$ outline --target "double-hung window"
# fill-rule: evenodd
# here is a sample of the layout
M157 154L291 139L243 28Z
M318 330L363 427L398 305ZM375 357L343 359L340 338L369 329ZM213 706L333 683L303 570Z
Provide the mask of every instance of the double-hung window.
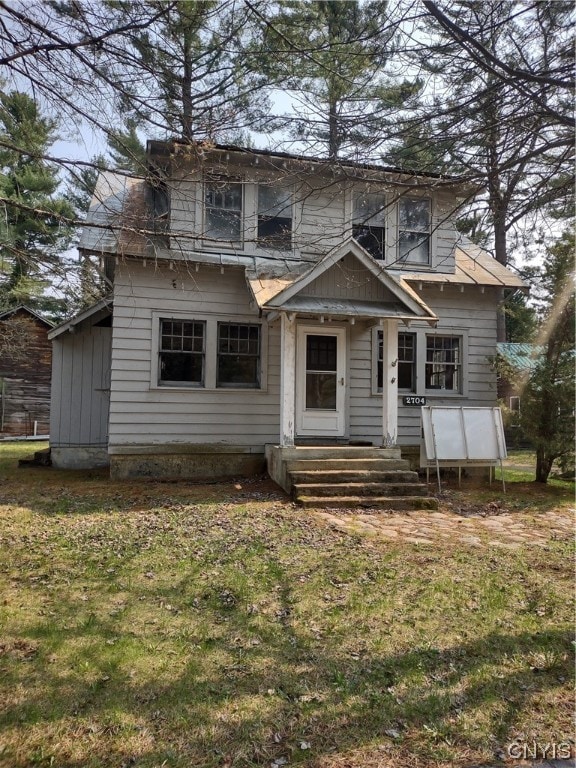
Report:
M381 260L385 259L385 199L383 195L366 193L358 196L355 200L353 215L353 236L358 243L376 259Z
M400 262L426 265L430 264L430 226L431 218L430 209L431 201L427 198L417 198L401 197L398 202L399 236L399 249L398 257Z
M416 334L410 333L398 333L398 389L413 392L416 392ZM383 379L383 335L382 331L378 331L378 354L377 385L378 391L382 391Z
M425 389L443 390L451 392L462 392L462 361L461 338L456 336L428 335L426 339Z
M281 250L290 250L292 246L292 195L290 191L282 188L259 184L258 189L258 242L260 246Z
M166 386L204 386L205 341L205 321L190 321L166 319L160 319L160 326L159 384Z
M243 197L242 184L238 181L211 179L205 183L205 238L222 241L238 242L242 241L242 219Z
M216 386L226 388L260 388L261 329L259 324L231 323L218 323L217 359Z

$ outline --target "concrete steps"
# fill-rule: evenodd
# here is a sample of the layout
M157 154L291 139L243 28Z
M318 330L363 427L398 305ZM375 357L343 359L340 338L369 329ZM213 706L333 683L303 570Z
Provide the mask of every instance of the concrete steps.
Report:
M283 457L287 488L297 503L307 508L368 508L372 510L401 511L428 509L438 509L437 499L428 497L427 486L419 482L418 474L410 470L408 461L401 459L399 449L389 449L346 447L334 447L296 448L288 449Z

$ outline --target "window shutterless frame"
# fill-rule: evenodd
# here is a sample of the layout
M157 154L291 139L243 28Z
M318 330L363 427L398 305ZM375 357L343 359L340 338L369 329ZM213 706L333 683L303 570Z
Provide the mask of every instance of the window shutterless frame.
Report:
M426 198L400 197L398 201L398 259L400 263L429 265L431 260L431 200Z
M384 195L372 193L363 193L355 195L354 202L352 228L352 233L355 240L377 260L385 260L385 236L386 200Z
M241 242L243 238L243 184L238 179L217 179L209 178L204 181L204 238L208 240L231 242Z
M206 325L204 321L172 319L166 319L160 318L159 347L158 384L162 386L192 386L200 387L204 386Z
M217 363L216 384L217 388L260 388L261 354L261 326L257 324L218 322L217 351Z

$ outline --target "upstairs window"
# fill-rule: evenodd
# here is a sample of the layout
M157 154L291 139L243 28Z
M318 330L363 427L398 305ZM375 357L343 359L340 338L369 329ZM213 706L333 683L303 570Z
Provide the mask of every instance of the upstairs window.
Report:
M205 334L205 322L161 319L160 327L159 385L167 386L185 386L190 385L203 386L204 382Z
M236 242L242 241L242 212L243 192L241 183L223 179L207 181L205 185L205 237L209 239Z
M292 246L292 196L289 190L262 185L258 186L258 242L260 246L281 250L290 250Z
M385 259L385 199L383 195L365 193L357 197L355 201L353 216L353 236L362 247L376 259L381 260Z
M461 338L453 336L426 336L426 352L425 383L426 389L436 389L454 392L461 392L462 376Z
M430 199L400 198L398 203L399 219L399 262L422 264L430 264Z
M226 323L218 323L217 370L216 386L226 388L260 388L260 370L261 340L260 325L254 324Z

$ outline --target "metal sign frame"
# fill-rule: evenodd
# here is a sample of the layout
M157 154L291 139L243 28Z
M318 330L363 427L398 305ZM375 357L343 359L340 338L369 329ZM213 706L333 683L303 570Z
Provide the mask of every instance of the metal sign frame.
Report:
M438 486L441 491L440 467L458 467L460 481L461 467L466 466L485 466L494 467L500 465L504 493L506 492L502 460L507 456L501 409L497 407L447 406L423 406L421 410L423 439L421 445L420 465L428 470L432 466L436 466Z

